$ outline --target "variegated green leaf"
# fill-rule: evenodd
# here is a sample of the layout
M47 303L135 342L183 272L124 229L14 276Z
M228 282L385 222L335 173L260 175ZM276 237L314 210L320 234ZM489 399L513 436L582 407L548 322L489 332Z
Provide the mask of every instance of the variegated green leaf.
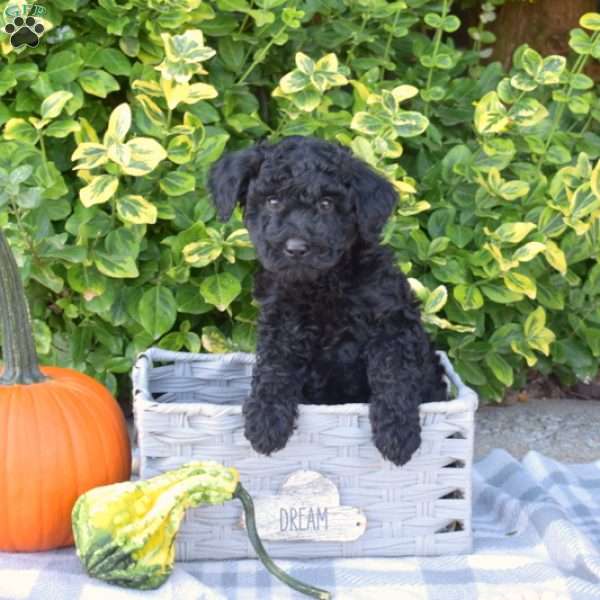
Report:
M42 103L40 112L43 119L53 119L59 116L67 102L73 97L72 92L62 90L50 94Z
M492 235L502 242L509 243L518 243L532 231L536 226L535 224L527 222L516 222L514 223L506 223L497 228Z
M448 297L446 286L440 285L430 293L427 299L423 308L424 312L428 314L434 314L440 311L445 305L447 301L447 295Z
M505 131L509 123L507 111L503 104L500 101L496 92L492 91L483 96L480 101L476 104L474 120L476 130L481 134L500 133Z
M513 254L512 259L521 262L527 262L532 260L540 253L544 251L546 247L545 244L538 242L529 242L516 250Z
M203 240L201 241L188 244L183 248L182 253L185 261L195 267L203 267L215 261L221 254L223 250L223 244L213 240Z
M116 203L117 213L124 222L135 224L152 224L156 222L157 218L157 207L140 195L128 194L118 198Z
M295 62L298 69L305 75L310 76L314 72L315 68L315 64L313 60L308 56L302 52L298 52L295 56Z
M130 151L128 163L122 167L123 173L135 176L141 176L150 172L156 168L160 162L166 158L167 154L163 147L155 140L151 138L140 137L130 140L126 145Z
M567 268L567 261L564 253L553 240L546 241L544 255L549 264L561 274L566 274Z
M411 111L401 111L393 118L393 124L396 134L402 137L413 137L419 135L425 131L429 125L429 121L427 117L417 112Z
M351 128L362 133L369 135L376 135L385 126L385 122L379 118L366 112L360 111L354 114L351 124Z
M74 169L92 169L102 165L108 161L108 157L106 149L104 145L96 143L80 143L70 158L74 161L80 161L79 164L74 167Z
M204 279L200 286L200 291L206 302L215 306L221 311L225 310L241 292L241 285L238 279L228 272L223 272L212 275Z
M295 69L287 74L280 80L279 85L284 94L293 94L302 90L310 83L310 78L299 69Z
M104 203L110 200L115 194L119 184L119 180L116 176L108 175L100 175L94 177L87 186L83 187L80 191L80 199L83 205L87 207Z
M329 53L321 58L316 62L315 69L318 71L337 72L339 67L338 59L335 53Z
M465 311L476 310L482 307L484 303L484 299L479 289L474 285L460 284L455 286L453 292L454 297L459 303Z
M126 103L122 103L113 110L110 116L108 126L103 139L105 145L107 145L123 142L131 126L131 111L130 106Z
M535 282L530 278L520 273L513 271L511 271L504 274L503 277L506 287L515 292L525 295L531 299L535 299L537 290Z

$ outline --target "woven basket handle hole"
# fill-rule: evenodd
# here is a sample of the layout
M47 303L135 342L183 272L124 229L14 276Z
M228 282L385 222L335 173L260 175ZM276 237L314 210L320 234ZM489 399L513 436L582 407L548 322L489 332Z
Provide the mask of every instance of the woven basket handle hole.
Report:
M464 531L464 525L462 521L458 520L453 520L443 527L435 531L435 534L438 534L451 532Z
M440 497L440 499L464 499L464 494L463 490L457 488L457 489L454 490Z

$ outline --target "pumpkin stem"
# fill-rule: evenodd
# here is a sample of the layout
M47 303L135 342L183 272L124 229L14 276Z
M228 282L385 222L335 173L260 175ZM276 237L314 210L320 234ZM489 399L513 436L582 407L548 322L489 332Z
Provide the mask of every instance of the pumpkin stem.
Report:
M0 385L28 384L41 382L48 379L40 370L32 332L28 305L20 275L16 262L3 232L0 229L0 320L3 336L4 370L0 376Z

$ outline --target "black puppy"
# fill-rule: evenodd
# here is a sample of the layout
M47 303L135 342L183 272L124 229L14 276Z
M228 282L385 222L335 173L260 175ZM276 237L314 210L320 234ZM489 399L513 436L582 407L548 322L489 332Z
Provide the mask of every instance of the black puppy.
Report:
M406 463L420 444L419 403L447 400L443 370L422 325L418 305L403 274L394 267L391 251L379 245L379 235L397 200L393 186L343 147L314 138L289 137L274 145L261 145L225 155L212 168L208 183L220 218L228 221L238 200L244 208L246 225L262 266L255 276L254 295L260 305L257 357L251 393L244 406L245 434L255 450L267 455L284 447L293 430L299 403L331 404L369 402L374 443L384 457L398 465Z

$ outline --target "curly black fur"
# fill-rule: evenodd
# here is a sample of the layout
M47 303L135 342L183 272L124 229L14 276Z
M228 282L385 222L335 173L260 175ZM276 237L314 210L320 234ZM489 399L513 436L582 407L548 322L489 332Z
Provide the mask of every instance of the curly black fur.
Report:
M228 220L238 200L244 207L246 224L262 267L256 275L254 294L260 305L258 347L251 394L244 406L246 436L256 451L266 454L282 449L293 431L300 403L331 404L369 401L374 443L384 457L398 465L406 463L420 444L419 403L446 400L443 370L421 323L419 307L403 274L394 267L391 251L379 245L379 235L397 200L392 185L344 148L315 138L291 137L271 146L263 144L224 156L212 168L208 183L221 219Z

